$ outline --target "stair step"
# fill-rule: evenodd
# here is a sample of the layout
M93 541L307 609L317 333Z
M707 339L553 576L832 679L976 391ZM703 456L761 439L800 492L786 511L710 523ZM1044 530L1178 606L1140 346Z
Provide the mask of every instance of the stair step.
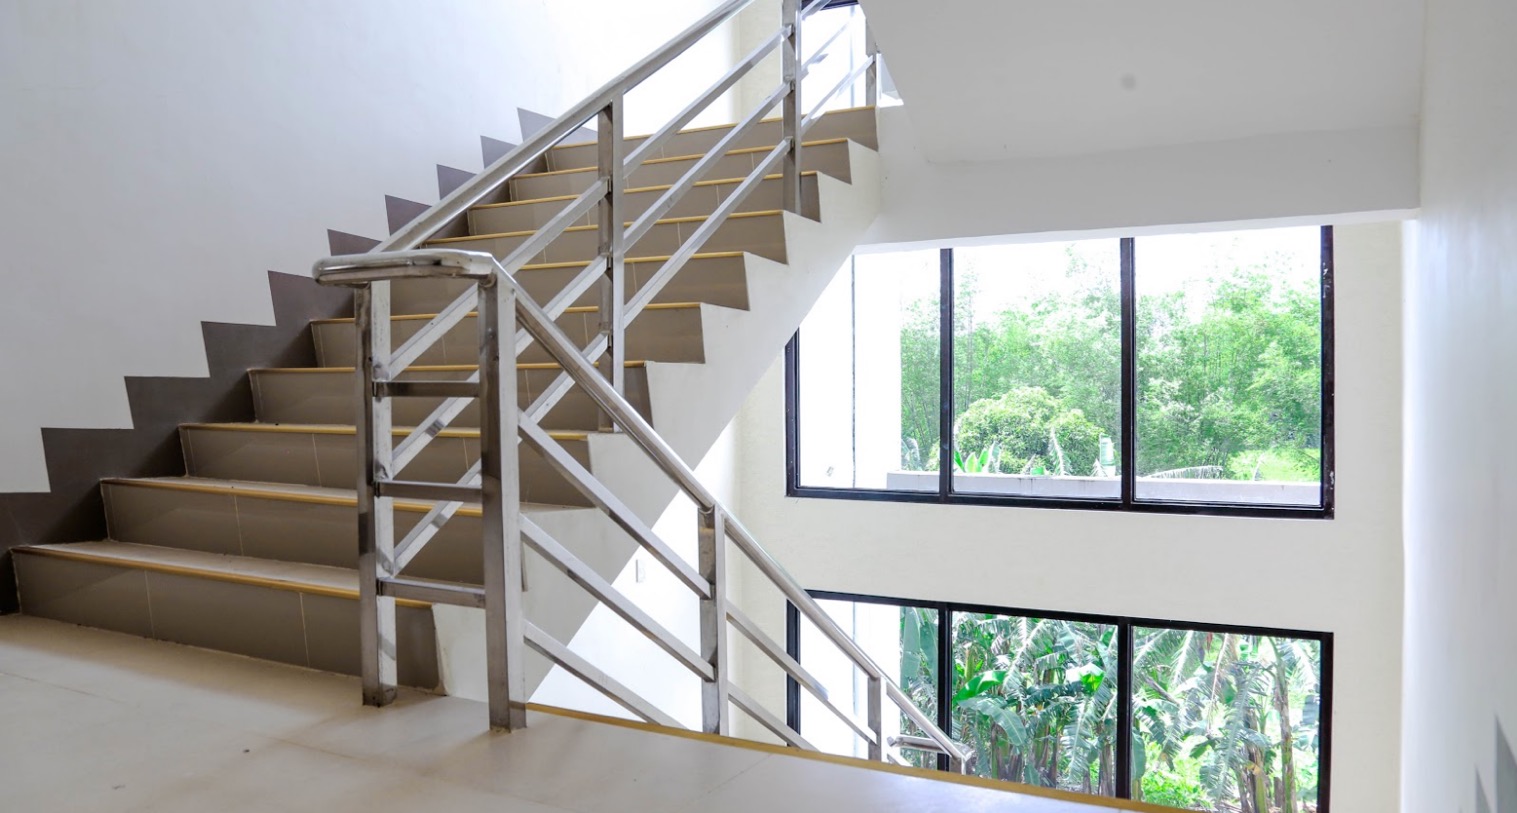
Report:
M357 482L355 429L351 426L244 423L182 424L180 431L188 475L194 477L343 488ZM396 473L397 479L455 484L479 458L478 429L450 428L439 433L406 468ZM585 505L585 498L532 449L522 446L520 452L521 497L524 501L562 505ZM581 464L589 468L589 433L557 431L550 433ZM409 428L395 428L396 442L410 432Z
M356 419L354 368L347 367L253 369L249 371L255 411L259 423L352 424ZM600 424L600 412L583 388L573 387L541 423L549 429L595 431ZM526 407L559 377L563 367L550 363L517 364L518 406ZM403 425L419 425L442 402L441 398L405 398L391 399L393 422ZM645 361L628 361L625 396L644 417L651 419ZM476 365L414 365L401 374L400 380L464 380L478 371ZM478 428L478 411L473 403L452 424L461 428Z
M695 254L653 300L657 304L700 302L740 309L748 308L747 259L743 251L707 252ZM461 280L437 279L433 280L399 280L391 283L392 312L399 314L432 313L444 308L472 283ZM539 303L547 303L568 285L588 263L584 261L530 264L519 270L515 277L526 293ZM669 260L669 256L629 257L625 265L627 293L630 298ZM574 305L587 306L600 303L599 286L592 286Z
M808 139L823 140L846 136L873 149L877 149L875 109L872 105L830 111L822 116L807 134ZM708 152L732 130L732 123L683 130L666 141L651 159ZM556 170L598 166L598 145L594 140L561 145L548 152L549 168ZM733 148L746 148L777 144L782 136L780 117L764 119L735 144ZM639 146L648 135L637 135L624 138L628 155Z
M599 170L593 164L541 172L519 174L509 182L509 199L519 201L583 193L599 176ZM849 137L809 139L802 145L801 170L823 173L846 182L851 181L848 146ZM627 182L629 189L677 183L705 153L696 152L648 160L631 172ZM706 178L739 178L748 176L754 169L775 147L775 141L763 145L731 150L712 163Z
M736 213L725 220L702 248L711 251L745 251L784 263L786 246L783 214L780 209ZM531 258L529 262L586 262L599 254L599 228L593 225L570 226L543 251ZM701 216L660 219L636 244L628 246L628 250L643 254L671 254L705 224L708 218ZM488 252L502 260L534 235L535 230L528 230L442 238L427 241L427 246Z
M485 234L538 229L558 214L577 196L561 195L547 198L487 204L473 208L468 216L470 234ZM705 216L714 211L745 179L736 177L698 182L678 200L667 217ZM738 207L738 212L756 212L783 208L782 174L769 174ZM625 190L624 200L629 219L639 218L671 188L671 183ZM819 205L815 171L802 174L802 213L815 219ZM596 226L599 214L593 210L578 220L575 225Z
M626 353L628 357L665 362L703 362L705 356L703 325L700 302L652 304L626 328ZM353 366L358 352L354 319L328 319L311 322L318 362L322 366ZM474 364L478 359L478 330L474 317L469 316L451 329L416 361L421 365ZM598 337L600 328L600 309L592 306L578 306L567 310L556 322L579 347L585 347ZM392 341L396 347L426 325L434 314L413 314L392 317ZM534 342L519 358L523 363L551 362L551 357L539 343Z
M102 494L107 510L109 536L114 540L219 554L338 567L353 567L356 554L356 495L354 490L188 477L121 478L102 481ZM481 582L480 507L465 504L406 569L407 576L477 584ZM431 508L432 503L396 500L396 539L403 539ZM542 522L545 515L581 509L525 503L522 511Z
M359 673L357 575L354 570L106 540L91 542L29 546L14 549L21 606L25 614L340 673ZM399 678L403 684L428 689L440 688L436 640L429 604L397 600Z

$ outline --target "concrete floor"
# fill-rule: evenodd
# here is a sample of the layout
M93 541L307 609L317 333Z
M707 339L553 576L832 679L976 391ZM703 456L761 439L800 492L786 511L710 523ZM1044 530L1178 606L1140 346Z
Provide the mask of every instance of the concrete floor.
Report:
M359 705L356 679L37 619L0 617L0 811L182 811L234 813L241 811L468 811L676 813L680 811L843 811L1085 813L1113 809L934 781L534 712L527 731L492 736L480 703L406 692L395 706L376 711Z

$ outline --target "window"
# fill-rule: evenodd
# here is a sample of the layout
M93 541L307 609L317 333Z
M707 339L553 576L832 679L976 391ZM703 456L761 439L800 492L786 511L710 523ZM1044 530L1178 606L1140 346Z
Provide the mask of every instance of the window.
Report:
M815 592L824 609L881 664L899 675L900 685L919 707L972 755L968 771L982 777L1202 811L1327 810L1332 634L1031 611ZM811 643L821 634L792 611L790 653L829 686L853 686L842 700L862 716L863 683L840 674L852 668L831 646ZM863 756L863 742L812 700L791 703L791 724L825 751ZM947 768L937 757L898 747L890 756L908 765ZM910 732L907 721L886 719L886 737ZM801 693L792 682L791 699Z
M789 490L792 496L1012 504L1155 511L1331 517L1332 513L1332 231L1327 226L856 255L806 318L787 352Z

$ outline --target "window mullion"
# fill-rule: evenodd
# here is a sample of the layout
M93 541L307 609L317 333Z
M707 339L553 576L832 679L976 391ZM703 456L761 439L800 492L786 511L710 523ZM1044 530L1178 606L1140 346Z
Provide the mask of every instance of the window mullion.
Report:
M1136 325L1137 319L1135 273L1135 242L1133 238L1122 238L1120 242L1121 360L1121 397L1120 409L1122 453L1120 464L1121 486L1120 499L1124 507L1133 506L1135 495L1137 444L1137 334Z
M954 304L953 249L945 248L940 250L940 381L939 498L945 502L949 500L952 490L954 444L953 440L954 404Z

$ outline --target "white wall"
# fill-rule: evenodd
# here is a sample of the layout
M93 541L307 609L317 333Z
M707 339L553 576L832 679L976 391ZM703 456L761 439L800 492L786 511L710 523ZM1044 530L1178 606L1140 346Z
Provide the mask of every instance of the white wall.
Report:
M1149 515L784 498L782 362L774 367L743 409L741 515L768 549L809 588L923 599L1327 631L1337 636L1332 799L1336 811L1388 811L1397 809L1396 765L1401 637L1401 237L1398 223L1336 228L1337 422L1337 518L1329 521ZM777 608L766 616L772 624L782 613Z
M1403 787L1406 811L1509 810L1517 803L1517 767L1496 758L1496 724L1502 724L1509 739L1517 726L1517 692L1512 676L1517 665L1517 533L1511 439L1517 406L1517 204L1517 95L1517 53L1510 44L1517 27L1517 5L1499 0L1429 0L1424 101L1422 216L1409 251L1406 404L1406 599ZM1474 800L1477 772L1489 805Z
M1076 155L973 162L933 163L922 155L910 116L910 98L904 106L879 110L879 137L885 172L885 193L881 214L865 241L872 244L899 244L967 238L1116 229L1127 235L1140 228L1241 221L1292 219L1296 222L1344 221L1344 214L1354 213L1355 220L1403 218L1418 206L1417 131L1413 126L1271 135L1242 139Z
M0 491L46 490L39 427L130 426L122 375L205 375L200 320L270 323L266 270L305 274L312 261L327 254L326 228L382 238L386 232L383 195L436 201L435 164L480 169L479 136L518 141L517 107L555 115L701 16L717 0L663 0L657 14L617 0L460 0L427 4L394 0L217 0L7 0L0 7L0 166L7 192L0 204L0 240L8 249L0 268L0 381ZM629 98L629 131L648 131L729 65L736 34L723 29L645 91ZM721 101L710 118L728 121L731 107Z

